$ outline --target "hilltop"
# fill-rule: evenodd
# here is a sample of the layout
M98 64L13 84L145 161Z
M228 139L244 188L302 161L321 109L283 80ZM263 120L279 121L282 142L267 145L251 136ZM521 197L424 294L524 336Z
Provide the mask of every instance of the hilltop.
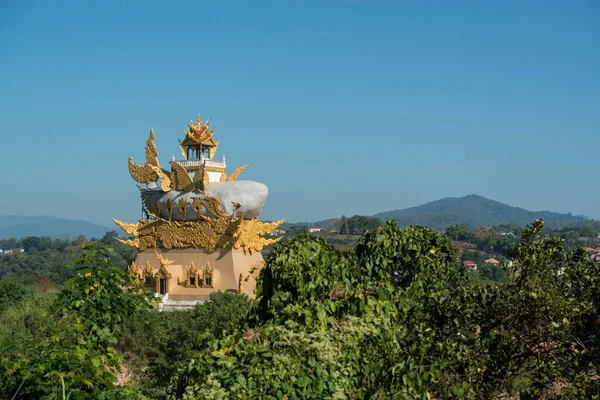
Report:
M546 226L552 228L568 226L580 226L593 220L583 216L576 216L569 213L559 213L547 211L531 211L521 208L507 205L478 195L474 194L456 198L452 197L445 198L414 207L383 212L373 215L384 221L395 219L401 226L420 225L443 232L449 224L464 223L468 229L477 229L483 227L513 224L524 226L531 223L537 219L544 219ZM327 227L339 221L339 217L313 222L286 223L283 227L287 228L295 226L318 225Z
M72 239L76 238L80 235L84 235L89 239L94 237L99 238L103 237L105 233L114 230L110 228L97 225L81 220L74 220L59 218L48 216L0 216L0 239L21 238L31 236L48 236L52 238Z
M482 227L503 225L513 223L523 226L531 223L537 219L544 219L545 225L549 227L572 226L581 225L591 221L588 217L545 211L531 211L521 208L507 205L478 195L474 194L457 198L445 198L414 207L378 213L374 216L384 220L395 219L401 226L416 225L424 225L439 231L444 231L449 224L464 223L468 229L477 229Z

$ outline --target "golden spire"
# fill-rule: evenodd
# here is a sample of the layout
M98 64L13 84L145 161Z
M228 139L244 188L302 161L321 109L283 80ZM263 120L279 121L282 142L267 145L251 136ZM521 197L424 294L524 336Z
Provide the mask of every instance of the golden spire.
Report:
M187 145L198 145L198 144L210 147L210 151L209 158L212 159L218 147L219 143L214 140L214 126L210 128L210 120L203 122L201 117L199 114L195 123L193 120L187 123L187 127L185 131L185 137L183 141L180 141L180 146L182 149L182 153L185 153L183 147Z

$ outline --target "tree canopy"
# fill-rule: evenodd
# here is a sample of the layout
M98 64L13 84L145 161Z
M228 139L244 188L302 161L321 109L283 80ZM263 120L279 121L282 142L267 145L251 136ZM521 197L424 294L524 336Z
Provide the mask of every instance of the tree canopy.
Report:
M193 310L162 313L155 310L138 281L114 264L109 250L94 242L83 250L61 290L46 299L27 291L15 292L14 305L0 310L0 393L35 398L132 398L195 399L262 398L406 399L449 398L478 399L503 398L600 398L597 372L600 365L600 325L597 318L600 299L600 264L591 261L582 249L566 249L561 237L546 235L542 220L524 228L513 249L514 263L504 269L504 283L484 281L456 260L457 255L449 237L421 226L402 228L390 221L362 235L356 246L348 251L337 251L322 237L302 233L273 247L257 280L257 300L233 293L213 293L210 302L197 305ZM115 377L127 365L135 379L120 383Z

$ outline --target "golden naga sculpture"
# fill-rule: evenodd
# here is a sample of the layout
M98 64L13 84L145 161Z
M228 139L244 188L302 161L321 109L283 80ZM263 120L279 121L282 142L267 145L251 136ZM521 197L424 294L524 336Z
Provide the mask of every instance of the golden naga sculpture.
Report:
M147 218L137 223L113 221L128 234L137 238L121 241L141 251L150 248L176 249L181 248L199 248L212 251L218 248L242 249L246 252L259 251L265 246L276 242L280 239L266 239L261 237L276 230L284 221L264 223L257 219L265 203L268 191L266 186L258 182L237 180L240 175L250 164L246 164L236 169L231 175L227 176L225 158L221 161L213 159L220 143L214 139L214 127L210 127L210 121L204 122L199 115L196 122L190 121L187 126L184 139L178 142L184 159L170 161L171 171L164 170L159 164L153 129L146 143L145 162L143 166L134 163L131 157L128 162L129 171L135 181L146 184L146 188L140 187L143 210Z
M233 174L231 174L228 178L226 174L223 175L223 181L232 182L236 180L239 176L246 168L250 166L250 164L248 163L236 169Z
M133 157L129 157L128 164L130 173L133 179L140 183L146 183L155 182L160 178L154 168L160 168L158 160L158 155L154 141L155 136L154 135L153 129L151 129L149 138L146 143L145 161L145 165L141 166L133 162Z

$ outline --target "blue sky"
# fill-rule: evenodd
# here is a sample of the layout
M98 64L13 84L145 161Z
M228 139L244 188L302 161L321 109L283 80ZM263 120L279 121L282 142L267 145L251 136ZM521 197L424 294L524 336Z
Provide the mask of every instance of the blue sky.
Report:
M149 128L153 126L162 164L179 153L177 142L187 121L199 113L215 123L220 155L225 153L230 171L249 161L252 165L241 177L267 183L270 195L261 218L312 221L335 216L375 213L473 193L527 209L566 212L600 218L600 3L593 1L284 1L122 1L93 2L71 1L4 1L0 3L0 140L0 214L49 215L87 220L111 227L111 217L132 222L140 216L139 193L127 170L127 157L142 163Z

